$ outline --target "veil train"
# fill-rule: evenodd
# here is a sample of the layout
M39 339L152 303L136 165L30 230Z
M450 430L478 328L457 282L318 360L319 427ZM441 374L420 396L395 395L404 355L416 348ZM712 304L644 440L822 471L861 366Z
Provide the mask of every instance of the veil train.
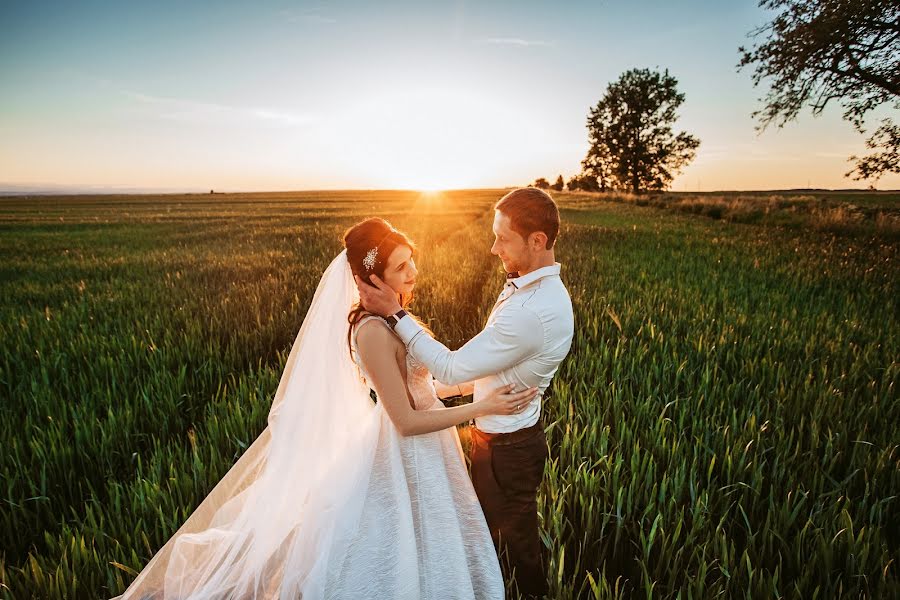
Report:
M292 347L270 409L267 427L219 482L166 544L155 554L124 593L112 600L170 600L236 598L322 598L329 571L339 568L361 517L381 421L347 349L348 312L359 296L344 250L331 262L321 278L308 312Z

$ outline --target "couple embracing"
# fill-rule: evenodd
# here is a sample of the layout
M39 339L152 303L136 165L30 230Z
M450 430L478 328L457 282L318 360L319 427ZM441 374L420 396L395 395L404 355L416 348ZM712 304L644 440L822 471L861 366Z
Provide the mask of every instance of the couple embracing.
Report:
M531 187L508 192L494 207L492 254L499 256L508 276L483 330L455 352L442 345L407 308L416 281L415 246L408 237L377 217L362 221L344 233L344 249L327 267L290 353L268 416L268 426L118 599L293 598L384 599L504 598L504 575L523 596L541 597L547 590L537 516L536 496L548 451L541 415L541 398L572 344L573 310L553 252L559 228L559 209L547 193ZM472 420L471 480L455 426ZM439 399L471 394L474 402L448 408Z

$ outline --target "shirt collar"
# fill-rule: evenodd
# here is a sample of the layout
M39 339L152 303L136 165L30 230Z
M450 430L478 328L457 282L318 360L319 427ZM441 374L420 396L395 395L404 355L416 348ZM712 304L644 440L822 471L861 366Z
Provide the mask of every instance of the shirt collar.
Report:
M544 277L552 275L559 275L561 268L561 264L557 261L552 265L539 268L524 275L520 276L516 272L512 273L507 273L507 283L511 283L516 289L520 289Z

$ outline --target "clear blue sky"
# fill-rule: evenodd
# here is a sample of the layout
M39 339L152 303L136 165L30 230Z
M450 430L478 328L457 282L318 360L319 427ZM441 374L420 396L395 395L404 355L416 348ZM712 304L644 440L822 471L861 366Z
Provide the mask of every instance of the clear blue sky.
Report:
M0 184L45 184L229 190L268 189L491 187L524 184L539 176L574 175L587 149L585 118L611 81L631 67L669 68L686 96L678 125L702 139L698 157L673 184L676 190L863 186L841 176L848 170L847 155L865 152L863 138L841 119L838 105L817 119L806 113L796 123L758 135L750 115L764 90L752 88L749 71L737 73L738 45L750 43L745 34L768 19L754 2L693 0L681 2L644 1L554 2L220 2L3 2L0 7ZM900 187L900 177L883 177L878 187Z

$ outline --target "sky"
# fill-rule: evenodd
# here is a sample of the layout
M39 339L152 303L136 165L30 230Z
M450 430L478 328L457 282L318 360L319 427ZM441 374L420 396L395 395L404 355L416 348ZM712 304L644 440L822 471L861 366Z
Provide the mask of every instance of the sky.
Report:
M807 109L796 122L758 132L752 114L765 90L752 85L750 70L737 71L738 47L753 42L746 35L770 17L752 1L729 0L549 2L349 2L190 2L49 2L0 0L0 189L61 186L78 189L220 191L320 189L432 189L515 186L577 173L588 147L586 118L609 84L630 68L668 69L686 98L676 127L701 138L696 159L673 181L673 191L867 187L845 176L850 154L865 154L864 137L843 120L837 104L814 118ZM900 188L900 176L883 176L878 189Z

